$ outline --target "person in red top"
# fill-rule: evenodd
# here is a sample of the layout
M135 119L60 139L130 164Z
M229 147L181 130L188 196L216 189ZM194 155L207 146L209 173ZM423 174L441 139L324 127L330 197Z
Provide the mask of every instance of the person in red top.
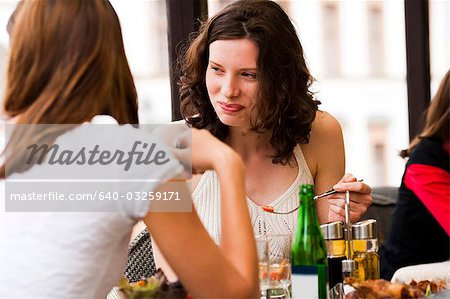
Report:
M393 217L391 227L391 233L387 242L380 250L381 266L381 278L391 279L395 271L403 266L446 261L450 258L450 189L449 160L450 148L449 144L450 78L450 69L445 76L427 112L425 126L421 133L412 141L408 149L401 151L400 155L404 158L409 157L399 190L399 197Z

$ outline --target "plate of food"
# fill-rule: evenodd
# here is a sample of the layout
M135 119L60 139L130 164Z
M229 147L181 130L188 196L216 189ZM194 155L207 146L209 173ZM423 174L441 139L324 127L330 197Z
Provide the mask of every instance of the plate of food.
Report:
M117 289L121 299L166 299L170 298L179 299L183 299L190 298L180 282L169 283L166 277L162 271L159 268L154 276L135 282L129 282L124 276L120 281Z
M355 289L345 295L345 299L367 299L390 298L394 299L413 298L447 298L450 294L449 290L446 289L446 283L443 281L433 281L425 280L417 282L413 280L409 284L403 283L392 283L386 280L380 279L376 280L369 280L361 282L353 281L348 283Z

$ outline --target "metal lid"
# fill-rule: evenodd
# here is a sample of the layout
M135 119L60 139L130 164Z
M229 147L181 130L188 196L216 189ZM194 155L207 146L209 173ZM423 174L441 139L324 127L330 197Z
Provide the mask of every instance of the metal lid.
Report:
M344 239L344 222L342 221L334 221L336 222L325 223L327 224L320 225L324 239L327 240L331 240Z
M372 219L368 219L368 220L361 221L353 224L352 227L352 235L353 239L377 239L376 220Z
M342 272L351 272L355 270L356 270L356 264L354 260L343 260L342 263Z

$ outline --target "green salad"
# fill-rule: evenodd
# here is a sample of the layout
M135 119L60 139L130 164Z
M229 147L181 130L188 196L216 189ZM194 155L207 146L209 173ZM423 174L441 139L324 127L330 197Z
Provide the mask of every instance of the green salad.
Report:
M157 273L149 278L140 280L136 282L129 282L124 276L120 281L118 287L121 292L125 295L127 299L152 299L159 298L157 299L176 298L184 299L188 296L186 292L180 283L169 283L163 272L159 268Z

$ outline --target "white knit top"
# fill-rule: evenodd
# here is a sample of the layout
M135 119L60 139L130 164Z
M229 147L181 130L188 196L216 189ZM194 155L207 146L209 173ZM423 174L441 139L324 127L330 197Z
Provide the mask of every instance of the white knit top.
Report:
M112 200L110 205L115 204L119 210L114 212L7 212L5 209L8 184L14 184L0 179L0 298L17 299L29 298L38 299L57 299L104 298L121 277L126 261L128 244L133 226L149 211L151 201L143 200ZM113 178L116 183L111 193L128 192L133 193L151 192L157 189L164 180L168 179L183 171L182 165L175 159L167 148L151 134L142 130L138 130L128 125L119 126L116 120L110 116L103 115L93 117L90 123L104 126L104 132L112 132L106 130L107 126L113 127L114 138L109 134L95 136L95 145L99 145L101 149L121 149L130 144L130 140L144 140L151 144L156 143L155 153L161 149L170 157L170 162L160 166L149 165L144 168L132 167L126 172L118 172ZM55 142L63 149L76 149L78 145L92 148L88 138L86 123L58 137ZM26 172L13 174L8 179L24 179L23 186L28 186L26 190L41 192L54 189L31 188L26 181L38 177L44 177L45 171L50 168L44 163L35 166ZM88 184L78 184L80 194L91 191ZM0 130L0 148L3 152L6 137ZM100 170L112 172L115 168L105 164ZM80 201L73 205L74 209L86 203ZM68 190L55 185L54 190ZM29 209L31 201L21 206ZM94 184L100 189L102 182ZM149 182L148 178L160 179Z
M206 171L201 178L193 193L193 198L195 207L204 225L216 244L220 244L220 188L217 174L213 171ZM288 233L293 236L296 227L298 214L298 210L290 214L284 215L271 214L264 211L247 196L247 201L250 214L255 235L266 234L284 234ZM298 167L298 173L296 178L285 192L275 199L269 204L277 211L290 211L297 207L299 203L298 194L298 187L302 184L313 184L313 178L299 146L295 146L294 154Z

